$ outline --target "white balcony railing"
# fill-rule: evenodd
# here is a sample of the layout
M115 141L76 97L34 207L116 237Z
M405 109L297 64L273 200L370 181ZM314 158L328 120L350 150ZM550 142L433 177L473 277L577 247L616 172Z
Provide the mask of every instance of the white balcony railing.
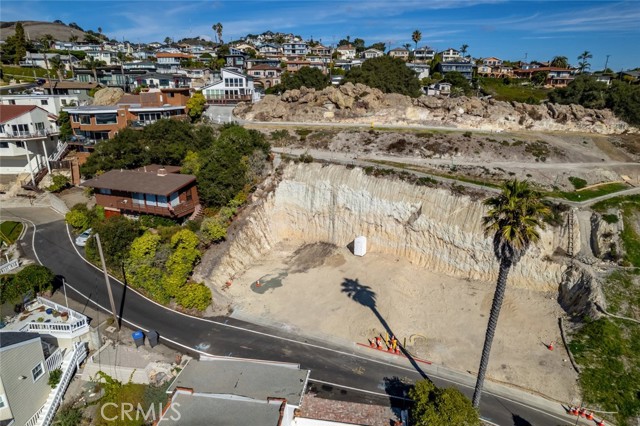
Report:
M55 370L61 366L64 356L65 351L64 351L59 348L45 360L45 363L47 367L47 371L50 372L54 370Z
M72 337L80 335L89 330L87 317L81 314L44 298L38 297L35 303L39 303L58 312L68 312L68 320L65 322L38 322L34 321L26 324L20 331L50 334L65 337Z
M79 365L87 358L87 352L86 343L78 342L74 344L73 351L64 357L61 367L62 371L62 375L58 384L50 393L48 398L35 417L35 422L26 424L29 426L50 426L55 416L57 410L72 378Z
M60 132L56 130L47 130L25 131L10 131L12 130L6 131L0 134L0 138L7 139L19 139L40 138L58 134Z
M0 265L0 274L4 274L18 267L19 265L19 259L15 259L11 261Z

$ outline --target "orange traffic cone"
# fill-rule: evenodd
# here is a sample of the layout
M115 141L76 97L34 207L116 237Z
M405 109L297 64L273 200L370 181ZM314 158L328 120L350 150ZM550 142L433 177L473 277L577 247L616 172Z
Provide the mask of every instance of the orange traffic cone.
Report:
M580 417L585 417L586 413L586 409L585 408L581 408L579 413Z
M578 411L576 407L572 406L569 411L569 414L576 416L578 415Z
M376 346L375 339L376 338L370 340L370 346L371 348L375 348Z
M599 426L605 426L605 422L603 418L601 421L596 424Z
M548 350L553 351L554 348L553 344L554 346L554 342L550 342L550 343L551 344L547 345Z
M256 287L261 287L261 284L259 280L257 281L256 282Z
M594 418L594 417L592 412L588 412L586 416L586 419L589 420L593 420Z

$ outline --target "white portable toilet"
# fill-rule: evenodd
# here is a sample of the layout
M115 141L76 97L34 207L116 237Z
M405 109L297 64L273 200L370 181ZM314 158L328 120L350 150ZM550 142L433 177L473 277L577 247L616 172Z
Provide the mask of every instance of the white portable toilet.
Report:
M367 238L364 236L359 236L355 238L354 243L354 247L353 251L354 255L359 256L363 256L366 254L367 246Z

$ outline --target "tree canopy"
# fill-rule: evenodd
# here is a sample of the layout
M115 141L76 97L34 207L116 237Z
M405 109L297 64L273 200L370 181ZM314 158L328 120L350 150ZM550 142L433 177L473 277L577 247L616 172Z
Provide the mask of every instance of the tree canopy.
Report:
M454 388L438 388L431 382L427 380L419 380L409 392L409 396L414 400L414 407L412 411L412 424L418 426L446 426L450 425L465 426L480 426L480 421L478 412L473 407L470 400L464 396L461 392Z
M359 67L353 68L346 73L343 83L349 82L354 83L361 83L373 88L377 88L386 93L397 93L414 97L418 97L421 92L421 85L419 80L413 71L407 67L404 61L400 59L387 56L380 57L367 60Z
M453 88L456 88L464 94L467 95L471 94L472 88L470 84L468 79L464 77L464 75L456 71L452 71L445 74L443 81L447 82L451 84Z
M269 93L276 92L281 92L293 89L299 89L302 87L313 88L317 90L320 90L326 87L330 84L329 77L323 74L322 71L317 68L308 67L304 66L298 71L294 73L285 72L282 76L281 83L269 89Z
M620 118L634 125L640 125L640 86L627 84L621 81L614 80L610 87L601 82L598 82L589 75L579 75L566 87L557 89L549 93L549 101L562 104L578 104L588 108L609 108Z

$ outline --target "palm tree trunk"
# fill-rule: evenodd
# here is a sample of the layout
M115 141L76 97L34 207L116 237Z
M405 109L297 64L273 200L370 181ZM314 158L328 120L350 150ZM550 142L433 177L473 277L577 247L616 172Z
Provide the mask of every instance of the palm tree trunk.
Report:
M472 402L474 407L478 409L482 392L492 344L501 308L506 290L507 279L512 263L510 259L503 258L500 264L500 268L495 291L486 333L475 389Z

